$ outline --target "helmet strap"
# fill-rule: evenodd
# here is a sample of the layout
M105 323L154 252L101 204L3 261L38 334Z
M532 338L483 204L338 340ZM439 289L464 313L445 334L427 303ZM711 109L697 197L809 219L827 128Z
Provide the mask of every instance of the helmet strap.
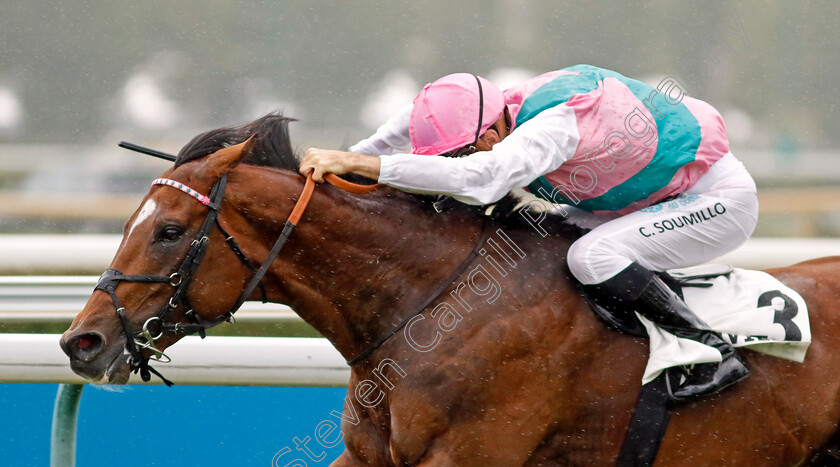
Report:
M478 127L476 132L475 139L473 146L477 145L480 136L483 123L483 89L480 80L477 76L473 74L478 86L479 98L479 106Z

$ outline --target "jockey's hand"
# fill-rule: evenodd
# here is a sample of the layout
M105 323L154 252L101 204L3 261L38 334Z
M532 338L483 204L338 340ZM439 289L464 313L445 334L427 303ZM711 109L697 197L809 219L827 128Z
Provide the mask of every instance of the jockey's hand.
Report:
M353 173L377 180L379 176L380 166L379 157L349 152L313 148L309 148L306 152L299 169L300 173L306 176L311 172L316 182L324 182L324 174L331 173L337 175Z

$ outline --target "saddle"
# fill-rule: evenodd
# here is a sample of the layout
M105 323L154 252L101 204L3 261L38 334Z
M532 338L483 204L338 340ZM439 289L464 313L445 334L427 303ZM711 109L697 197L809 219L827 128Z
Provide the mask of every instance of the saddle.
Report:
M657 273L667 285L679 294L697 315L735 347L748 347L754 351L798 362L803 361L811 340L807 305L800 294L765 272L735 268L729 265L712 264ZM678 338L660 329L627 307L619 307L587 296L581 288L581 292L597 316L611 328L638 337L648 337L651 345L650 357L643 380L646 384L665 368L707 361L695 344L693 356L690 341L680 345Z
M582 285L578 283L578 289L596 316L609 327L619 332L628 334L637 337L648 337L647 330L632 308L620 307L614 304L598 300L587 293ZM709 283L694 281L710 279L722 276L728 277L735 269L729 264L712 264L686 268L654 272L666 284L684 300L683 287L694 287L707 288L713 286Z

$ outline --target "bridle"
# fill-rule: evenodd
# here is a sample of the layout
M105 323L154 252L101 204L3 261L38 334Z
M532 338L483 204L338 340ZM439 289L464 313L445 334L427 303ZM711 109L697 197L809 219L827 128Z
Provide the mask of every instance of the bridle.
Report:
M170 179L157 179L151 184L173 187L191 196L208 208L207 214L181 263L174 272L168 275L126 275L114 268L107 269L100 277L94 289L107 292L113 302L123 333L126 338L125 350L129 357L130 370L140 374L142 380L148 382L153 372L171 387L171 382L149 365L149 360L169 362L169 357L155 346L155 341L161 338L165 333L186 335L198 333L202 338L206 337L206 330L224 322L232 322L235 313L258 286L262 289L263 302L266 298L265 290L260 283L268 269L295 228L314 191L315 183L311 176L307 177L302 193L269 254L260 267L256 268L244 254L235 239L224 229L219 220L219 215L228 175L224 174L212 187L209 196L205 196L181 183ZM203 320L190 306L187 294L193 278L206 252L211 232L214 226L224 235L226 243L253 275L240 294L233 306L219 317L211 320ZM146 321L139 332L132 332L123 307L116 293L116 288L120 282L162 283L170 286L175 290L168 302L157 314ZM353 184L330 174L327 178L331 183L351 192L362 193L373 191L378 186ZM180 306L184 309L188 323L168 322L167 317ZM142 350L150 351L150 356L144 356Z
M217 319L210 321L203 320L192 310L187 297L187 291L206 251L211 230L215 224L226 239L226 242L243 264L253 273L257 272L232 237L224 229L218 219L219 213L228 175L224 174L213 186L209 196L204 196L180 183L169 179L156 179L152 185L162 185L174 187L192 196L208 208L207 214L179 267L170 275L126 275L114 268L107 269L100 277L94 290L101 290L108 293L114 305L126 342L125 350L129 355L130 369L136 373L139 371L143 381L150 381L150 373L154 373L168 385L173 384L148 364L149 360L166 362L170 361L169 357L155 347L155 341L163 336L164 332L190 334L197 332L204 338L206 329L231 319L238 306L234 307ZM166 283L175 289L173 294L166 305L154 316L147 320L139 333L132 333L122 305L116 293L116 288L120 282ZM186 310L185 315L189 323L170 323L165 320L179 305ZM150 350L151 356L143 356L141 349ZM236 304L240 305L244 300L241 296Z
M155 179L152 184L173 187L191 196L208 208L207 214L179 267L170 275L126 275L114 268L107 269L100 277L95 289L107 292L113 302L121 327L121 331L126 337L125 351L129 356L128 362L131 372L139 373L143 382L148 382L154 373L168 386L174 384L149 365L150 360L166 363L170 361L169 357L154 345L165 333L187 335L197 333L204 339L207 329L225 322L232 322L237 311L257 287L261 288L264 302L266 295L261 280L294 230L309 202L315 187L311 173L307 178L300 196L268 255L259 268L255 268L234 239L222 226L218 219L227 181L228 174L224 174L212 187L209 196L205 196L181 183L170 179ZM211 231L215 225L224 237L226 243L253 275L240 294L234 305L219 317L211 320L203 320L190 306L187 294L193 278L206 252ZM174 287L173 295L157 315L149 318L138 332L132 332L125 311L116 294L116 288L122 282L161 283ZM407 318L400 322L390 331L375 341L354 358L346 362L351 366L365 358L401 329L414 317L420 313L453 282L457 279L478 254L489 235L489 222L485 222L477 245L457 270ZM362 194L374 191L380 185L361 185L352 183L332 174L326 174L325 179L330 183L348 192ZM184 310L187 323L170 322L166 319L180 306ZM150 352L148 356L143 356L143 350Z

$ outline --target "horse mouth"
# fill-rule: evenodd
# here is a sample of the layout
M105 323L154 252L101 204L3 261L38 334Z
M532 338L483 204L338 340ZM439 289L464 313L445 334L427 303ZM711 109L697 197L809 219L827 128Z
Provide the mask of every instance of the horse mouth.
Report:
M92 366L85 362L71 361L71 369L78 375L95 384L124 384L128 382L131 369L129 363L129 355L123 349L115 355L104 369L96 369L97 364Z
M118 354L112 361L104 373L104 383L111 384L117 384L121 385L127 383L129 379L131 369L129 363L130 356L124 351Z

